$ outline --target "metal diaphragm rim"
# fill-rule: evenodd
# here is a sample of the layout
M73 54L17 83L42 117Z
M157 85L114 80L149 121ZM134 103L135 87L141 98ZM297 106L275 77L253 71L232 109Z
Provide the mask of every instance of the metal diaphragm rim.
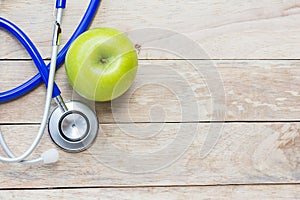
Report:
M89 107L83 103L78 101L70 101L65 103L68 110L67 112L63 112L59 107L56 107L51 114L49 119L48 126L49 135L55 144L64 150L68 152L80 152L85 150L89 148L93 143L97 136L99 125L98 119L94 111ZM78 134L78 139L76 136L76 131L81 131Z

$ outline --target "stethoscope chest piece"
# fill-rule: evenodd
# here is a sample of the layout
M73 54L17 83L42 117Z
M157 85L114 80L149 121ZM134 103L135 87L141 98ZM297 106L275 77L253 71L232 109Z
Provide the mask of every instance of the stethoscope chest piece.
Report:
M86 105L80 102L76 101L70 101L66 102L67 112L63 112L58 106L53 111L49 119L48 129L51 137L55 144L56 144L63 149L69 152L80 152L90 147L94 141L97 135L98 129L98 120L96 114Z

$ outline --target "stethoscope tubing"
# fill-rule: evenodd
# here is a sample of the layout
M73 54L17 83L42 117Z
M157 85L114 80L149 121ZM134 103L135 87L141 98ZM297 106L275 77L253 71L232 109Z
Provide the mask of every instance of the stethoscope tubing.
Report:
M31 91L41 84L42 80L46 85L48 80L50 63L46 65L41 56L34 45L26 35L16 26L10 22L0 17L0 28L6 30L13 35L20 41L27 51L32 58L38 69L40 73L37 74L30 79L24 83L10 90L0 93L0 103L9 101L18 98ZM58 52L56 67L60 67L64 61L67 51L72 42L81 34L86 31L93 19L102 0L91 0L87 9L81 21L77 27L73 34L65 45L59 53ZM53 98L60 95L60 90L55 83L52 96Z
M32 42L26 35L22 30L12 23L5 19L0 17L0 26L16 37L16 38L23 46L27 51L31 57L37 68L40 76L47 88L48 82L49 73L46 65L37 49ZM60 90L54 82L53 96L51 97L55 97L60 94ZM23 95L24 90L19 90L21 91L16 94L19 95Z

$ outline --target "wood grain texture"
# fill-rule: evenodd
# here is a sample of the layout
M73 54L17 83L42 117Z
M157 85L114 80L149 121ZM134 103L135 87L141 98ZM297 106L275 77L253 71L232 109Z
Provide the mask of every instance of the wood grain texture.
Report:
M164 51L149 49L165 42L176 32L185 35L199 44L208 55L189 54L183 57L198 58L233 59L299 59L300 33L300 17L299 0L288 1L276 0L248 0L244 1L234 0L228 1L216 0L210 1L200 0L188 0L183 4L179 1L156 0L150 1L134 1L126 2L121 0L109 1L104 1L91 27L113 27L129 33L133 42L142 45L140 58L171 58L178 57ZM37 13L34 8L41 4L40 0L24 1L15 1L1 0L0 5L1 16L12 21L23 29L30 37L36 45L44 58L50 57L53 17L53 1L43 2ZM78 23L87 5L87 1L78 1L74 3L68 3L63 22L63 33L62 42L65 43ZM12 37L1 31L0 36L0 58L29 58L26 53ZM151 31L152 26L165 31L159 33ZM136 31L138 29L146 29L147 34ZM180 47L188 51L189 47L182 45ZM171 30L173 34L169 35Z
M0 199L95 199L286 199L299 199L300 189L300 127L299 119L300 111L300 62L295 60L300 57L300 1L264 0L227 1L221 0L190 0L185 2L164 0L138 1L104 0L91 27L113 27L125 32L138 48L140 61L138 74L135 83L125 95L111 102L95 103L84 100L71 89L63 69L59 70L56 79L65 99L83 100L95 110L100 121L99 136L90 150L77 154L71 154L60 150L60 161L52 165L40 165L0 164ZM39 128L44 102L45 88L40 86L28 95L17 100L0 105L0 127L14 152L18 155L29 146ZM52 1L16 1L0 0L0 15L16 24L27 33L46 60L50 57L54 7ZM0 92L18 85L37 72L32 63L23 59L31 59L22 47L12 36L0 30ZM68 3L64 14L62 42L64 45L77 25L87 5L87 0ZM48 149L56 147L46 132L33 158Z
M154 187L146 188L118 188L72 189L39 190L7 191L0 191L0 198L8 200L18 199L25 200L29 200L33 197L37 199L66 199L83 200L87 199L94 200L109 200L113 199L126 200L140 200L138 199L151 200L155 199L160 200L183 200L187 199L191 200L206 199L231 199L235 200L246 199L252 200L261 199L269 199L276 200L280 199L284 200L288 199L292 200L296 200L300 198L299 194L300 190L299 185L260 185L258 186L221 186L211 187L182 187L152 188Z
M259 184L270 183L299 183L300 171L299 163L300 159L298 153L300 149L299 123L225 123L218 137L218 141L214 146L207 142L214 136L209 134L209 129L213 124L173 123L165 123L145 124L101 124L100 133L93 147L87 151L77 154L72 154L60 151L60 161L52 165L40 165L0 164L0 188L36 188L69 187L79 187L144 186L193 185ZM9 144L13 147L14 152L20 153L29 145L38 129L37 125L12 125L1 127ZM44 151L55 146L46 134L33 157ZM205 155L201 152L206 148L209 152Z
M72 90L67 80L64 69L60 69L56 77L57 83L61 89L63 97L67 100L72 99L82 100L95 109L101 122L171 122L204 121L281 121L298 120L300 113L300 97L299 93L300 81L300 62L296 61L214 61L180 61L176 60L152 61L140 61L138 73L134 84L126 94L112 102L96 103L85 101ZM15 101L0 105L0 123L39 123L41 118L44 104L45 88L41 86L26 96ZM31 61L1 61L0 66L0 87L2 91L10 89L26 80L36 72Z

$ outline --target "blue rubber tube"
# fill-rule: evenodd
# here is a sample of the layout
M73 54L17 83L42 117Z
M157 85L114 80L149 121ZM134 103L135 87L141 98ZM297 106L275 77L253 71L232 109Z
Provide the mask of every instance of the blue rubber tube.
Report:
M66 0L57 0L56 3L56 8L63 8L63 10L66 6Z
M60 67L64 61L67 51L73 41L81 34L85 31L86 31L92 21L92 20L96 13L101 2L101 0L91 0L89 5L82 19L77 28L69 40L58 54L57 61L57 67ZM3 92L0 93L0 103L12 100L18 98L34 89L39 85L40 85L43 80L42 73L39 73L21 85L20 85L13 89ZM6 29L5 28L7 20L0 18L0 28ZM56 97L59 93L60 94L59 90L55 91L54 90ZM47 68L47 74L50 66L50 63L46 66ZM45 69L45 64L42 59L43 64ZM18 36L17 39L19 39ZM58 94L56 93L59 92Z
M0 17L0 28L4 29L13 35L23 46L27 51L31 57L37 68L42 79L46 86L47 88L49 72L45 63L42 58L37 49L32 42L21 29L20 29L15 25L5 19ZM52 96L53 98L57 96L61 93L59 89L55 83L54 82L53 90L53 94Z

